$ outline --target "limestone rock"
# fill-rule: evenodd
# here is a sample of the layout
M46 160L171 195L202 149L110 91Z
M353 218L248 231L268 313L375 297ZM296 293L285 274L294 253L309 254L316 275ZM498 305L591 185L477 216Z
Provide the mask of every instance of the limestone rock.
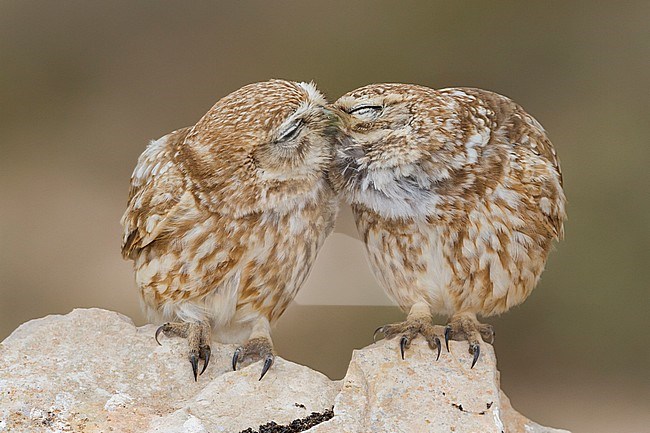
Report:
M137 329L129 319L117 313L97 309L75 310L66 316L53 316L31 321L21 326L0 345L0 431L37 432L193 432L235 432L273 420L282 423L330 408L338 390L338 384L325 376L306 367L278 359L262 382L258 381L261 367L258 363L232 373L230 366L235 346L213 344L210 365L198 382L194 381L186 354L186 344L183 340L161 338L162 346L158 346L153 338L156 327L151 324Z
M153 338L155 328L152 324L137 329L129 319L119 314L99 309L84 309L62 316L51 316L26 323L0 344L0 432L150 432L189 433L238 432L274 421L283 424L334 407L334 417L308 430L313 433L338 432L493 432L558 433L562 431L539 426L516 412L500 389L495 357L491 346L484 344L480 362L472 370L466 343L450 342L451 354L443 350L439 362L424 342L416 340L408 351L406 362L399 359L397 341L383 341L355 352L344 381L331 381L323 375L306 367L279 358L262 381L258 381L261 366L259 362L233 373L229 368L234 346L214 344L210 366L195 383L186 356L186 342L180 339L165 339L159 347Z
M516 412L505 395L499 390L499 373L496 369L496 359L491 345L483 344L480 360L473 369L467 343L450 341L450 353L443 351L438 361L423 339L414 340L406 355L406 361L401 360L397 341L384 341L354 352L349 368L334 408L335 417L309 431L313 433L356 432L448 432L513 433L560 433L565 431L539 426Z

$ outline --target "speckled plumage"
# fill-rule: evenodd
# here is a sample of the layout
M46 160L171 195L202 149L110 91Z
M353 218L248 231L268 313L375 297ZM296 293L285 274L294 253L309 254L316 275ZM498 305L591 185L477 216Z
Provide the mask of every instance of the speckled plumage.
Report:
M222 342L235 342L262 337L270 341L270 324L282 314L306 278L321 246L333 227L337 209L336 197L326 177L332 154L331 113L324 108L326 101L312 84L273 80L245 86L221 99L193 126L175 131L150 144L140 157L133 174L127 210L122 219L124 229L122 255L133 260L144 309L152 320L207 324ZM209 336L199 337L207 345ZM173 334L186 336L167 328Z
M478 345L478 334L490 334L476 319L477 315L487 316L502 313L527 299L540 277L553 241L562 237L565 214L565 200L559 163L553 147L541 125L510 99L485 90L462 88L435 90L420 86L401 84L378 84L360 88L341 97L333 106L342 113L346 142L337 149L332 174L333 182L352 206L358 228L366 246L373 273L386 291L408 314L412 327L385 328L392 334L406 332L406 346L433 313L452 316L450 332L455 338L467 338L471 344Z

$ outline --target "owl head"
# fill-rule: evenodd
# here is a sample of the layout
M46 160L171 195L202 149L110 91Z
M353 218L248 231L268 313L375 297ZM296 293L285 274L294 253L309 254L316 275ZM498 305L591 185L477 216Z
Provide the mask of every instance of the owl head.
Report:
M332 183L351 204L362 204L390 219L411 216L418 213L429 214L440 198L433 190L436 183L448 178L451 170L458 168L462 161L456 161L457 153L452 138L445 136L447 128L441 128L441 109L447 102L435 90L420 86L403 84L375 84L359 88L340 97L331 107L340 118L342 138L336 147L331 174Z
M333 153L333 138L339 131L332 126L336 118L326 106L328 102L312 83L300 83L282 80L272 80L244 86L219 100L192 129L178 150L180 164L191 179L197 196L208 205L220 211L242 215L267 209L289 208L313 195L326 177Z

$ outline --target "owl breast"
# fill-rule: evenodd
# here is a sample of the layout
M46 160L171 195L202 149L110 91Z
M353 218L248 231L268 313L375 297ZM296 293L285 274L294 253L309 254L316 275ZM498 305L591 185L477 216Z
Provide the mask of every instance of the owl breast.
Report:
M442 218L438 216L388 219L361 205L353 206L359 230L364 237L369 258L375 276L392 299L401 306L410 306L417 302L427 302L437 314L450 315L457 311L470 311L486 316L498 314L524 301L530 293L541 275L553 238L550 228L541 223L544 219L539 208L517 205L526 198L519 197L499 186L488 194L485 200L477 200L462 213L454 212L452 218Z

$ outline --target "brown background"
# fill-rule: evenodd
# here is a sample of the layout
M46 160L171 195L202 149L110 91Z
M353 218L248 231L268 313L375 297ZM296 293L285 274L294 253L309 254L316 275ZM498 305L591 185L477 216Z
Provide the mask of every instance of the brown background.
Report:
M539 287L525 304L493 321L503 386L516 408L539 422L580 432L647 432L650 395L649 283L650 279L650 149L648 139L650 99L650 2L298 2L2 1L0 9L0 339L28 319L93 305L122 312L142 323L130 264L119 257L120 217L124 209L130 172L148 140L193 123L220 97L245 84L273 77L315 81L332 100L349 90L371 82L412 82L440 88L457 85L482 87L513 97L545 125L561 156L569 205L565 240L551 257ZM305 290L303 305L293 305L279 323L274 337L281 356L310 365L338 379L343 375L352 349L369 344L374 327L403 317L395 308L375 306L382 297L366 266L348 212L344 211L335 236L329 239ZM351 301L344 293L367 293L369 302ZM327 292L330 306L317 305Z

